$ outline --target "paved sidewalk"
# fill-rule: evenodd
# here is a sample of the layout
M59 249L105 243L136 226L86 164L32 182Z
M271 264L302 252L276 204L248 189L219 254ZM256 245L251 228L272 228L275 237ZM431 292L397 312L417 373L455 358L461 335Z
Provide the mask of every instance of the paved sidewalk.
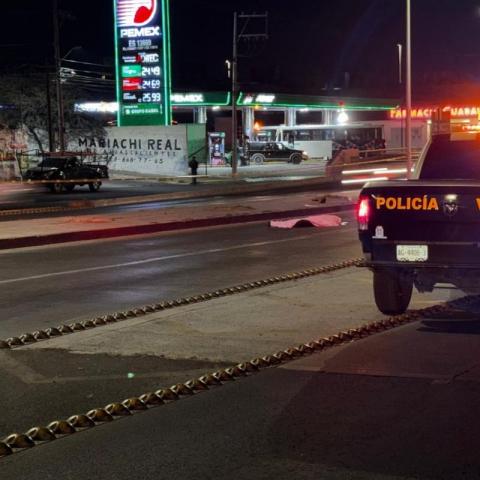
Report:
M60 349L79 354L102 354L118 356L151 355L174 359L187 359L229 362L242 362L261 355L265 355L347 329L385 318L376 308L373 300L372 273L364 268L352 267L335 272L275 285L234 295L151 314L74 334L23 347L27 349ZM411 309L424 308L443 301L450 301L463 295L455 290L436 290L429 294L414 294Z
M0 184L0 217L32 213L46 213L50 211L81 210L148 203L209 198L220 196L228 197L237 196L245 196L269 193L287 193L338 189L340 185L336 179L315 176L311 177L300 176L262 177L245 179L237 178L199 178L197 185L192 185L190 176L172 179L164 178L137 178L129 176L107 181L100 191L93 194L85 188L79 188L70 193L65 192L58 194L45 193L43 186L31 184L27 182L20 184Z
M197 205L181 206L174 206L166 208L151 208L128 210L116 213L68 216L57 216L45 218L21 219L1 222L0 249L4 249L103 238L142 234L219 225L312 215L337 210L351 209L357 198L351 191L333 194L311 193L293 196L264 198L251 199L245 198L234 201L214 201Z
M478 352L477 330L448 316L418 321L355 343L333 348L225 385L183 400L83 431L2 459L2 478L74 478L129 479L134 478L217 479L344 479L373 480L478 478L478 414L478 371L467 379ZM212 360L201 362L201 358L221 358L225 365L245 361L355 326L383 318L375 309L371 297L371 278L367 270L352 269L250 292L85 331L5 353L1 380L5 394L0 400L4 433L20 432L134 396L195 378L218 368ZM415 296L412 308L419 308L452 298L445 289L429 295ZM153 352L152 356L131 355L135 352Z
M374 306L371 274L367 269L350 268L331 273L278 284L204 302L162 311L63 336L17 349L3 351L0 355L0 391L5 392L0 398L0 438L14 431L25 431L33 425L47 425L51 420L63 418L133 396L163 388L224 368L342 331L385 318ZM462 295L455 291L438 290L430 294L422 295L414 294L411 308L423 308ZM338 350L332 349L329 354L336 354Z
M261 164L252 164L245 166L239 165L236 179L232 179L232 169L230 165L218 166L207 166L203 163L199 164L198 174L210 182L249 181L250 179L263 178L264 181L281 177L300 177L304 178L311 177L320 177L325 175L326 160L310 160L305 161L298 165L293 165L286 162L268 162ZM132 173L116 171L111 171L112 178L127 178L138 177L138 175ZM151 175L145 174L141 178L166 178L156 175ZM175 182L182 181L182 177L169 177L170 181Z

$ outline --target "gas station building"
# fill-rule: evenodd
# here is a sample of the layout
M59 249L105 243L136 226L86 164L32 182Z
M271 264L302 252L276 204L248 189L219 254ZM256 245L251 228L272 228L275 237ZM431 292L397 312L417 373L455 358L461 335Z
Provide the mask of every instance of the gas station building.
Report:
M282 114L283 121L279 123L289 126L295 126L302 123L299 119L298 113L313 112L320 113L321 121L317 123L332 125L344 122L352 112L381 112L382 114L379 119L387 118L389 112L398 106L395 100L332 97L323 96L240 92L237 101L237 107L242 116L243 134L251 139L257 121L256 114L262 112L276 112ZM172 93L171 97L174 119L176 114L193 112L193 122L206 124L210 116L219 111L231 111L231 93L219 92L184 92L182 93Z
M369 112L369 120L387 120L390 112L398 108L397 101L390 99L382 99L285 94L240 92L237 101L237 108L241 115L242 134L249 138L253 136L255 129L258 124L258 117L263 117L271 112L275 112L277 121L271 125L297 126L305 123L300 117L308 112L317 114L315 123L329 125L347 123L357 111L359 115ZM227 132L227 145L231 136L231 112L232 108L230 92L176 92L171 94L171 103L173 111L173 120L179 123L192 123L216 125L209 130L223 131ZM113 114L117 112L118 106L116 102L78 103L76 107L79 111L101 114ZM219 123L221 128L217 128L215 118L223 116L224 121ZM356 120L368 120L357 116Z

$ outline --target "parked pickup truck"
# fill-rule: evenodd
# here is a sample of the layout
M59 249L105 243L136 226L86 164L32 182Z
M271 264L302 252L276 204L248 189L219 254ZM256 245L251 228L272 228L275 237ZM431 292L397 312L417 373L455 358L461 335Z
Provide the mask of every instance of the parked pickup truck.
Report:
M255 163L260 164L266 161L284 161L295 164L300 164L304 160L308 160L308 157L306 153L300 150L289 147L281 142L248 142L246 150L246 158Z
M53 156L51 157L45 157L36 167L28 169L24 175L24 180L35 181L40 181L45 184L48 189L55 193L59 193L65 190L69 192L73 191L76 185L82 186L87 184L91 192L98 191L102 184L102 179L108 179L108 167L104 165L100 165L85 163L77 157L67 156Z
M474 136L467 140L456 140L449 135L440 135L433 138L422 153L411 180L367 183L361 191L357 213L360 238L367 266L373 271L373 286L375 301L379 310L385 314L394 315L405 312L411 299L413 285L420 292L430 292L439 283L452 284L466 293L480 293L480 141Z

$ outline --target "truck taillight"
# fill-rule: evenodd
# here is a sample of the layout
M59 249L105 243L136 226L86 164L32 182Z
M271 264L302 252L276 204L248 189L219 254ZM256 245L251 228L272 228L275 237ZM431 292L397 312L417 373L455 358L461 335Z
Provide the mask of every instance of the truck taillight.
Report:
M368 230L368 225L370 213L370 202L368 197L360 197L358 205L357 216L359 230Z

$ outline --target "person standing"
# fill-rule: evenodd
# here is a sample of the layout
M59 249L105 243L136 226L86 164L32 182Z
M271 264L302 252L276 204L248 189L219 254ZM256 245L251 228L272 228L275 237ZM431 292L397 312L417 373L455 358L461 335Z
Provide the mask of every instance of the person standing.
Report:
M191 170L192 180L192 182L191 183L195 185L197 184L197 176L198 168L199 164L196 158L196 156L192 156L192 158L189 163L189 166Z

